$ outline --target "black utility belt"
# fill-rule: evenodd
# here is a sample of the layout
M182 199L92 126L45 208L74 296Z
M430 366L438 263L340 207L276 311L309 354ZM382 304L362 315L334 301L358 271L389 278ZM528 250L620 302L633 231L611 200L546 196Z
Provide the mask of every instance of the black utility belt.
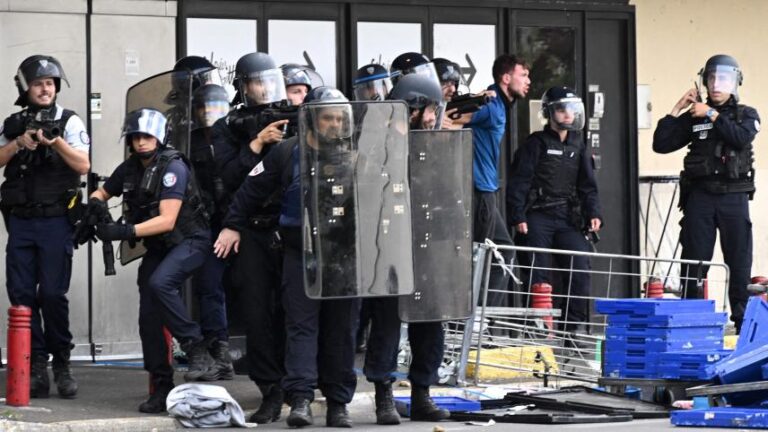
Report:
M531 210L541 210L552 209L562 207L568 205L570 201L567 199L557 199L549 201L538 201L531 206Z
M67 215L67 209L64 205L54 204L55 205L37 206L13 207L10 212L13 216L25 219L44 217L55 217Z

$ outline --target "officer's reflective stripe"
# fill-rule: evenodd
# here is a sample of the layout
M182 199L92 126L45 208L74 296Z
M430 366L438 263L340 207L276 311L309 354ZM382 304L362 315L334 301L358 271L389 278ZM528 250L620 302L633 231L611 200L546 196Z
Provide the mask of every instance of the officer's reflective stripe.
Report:
M563 153L563 151L562 150L552 149L548 149L547 152L547 154L554 155L562 155Z

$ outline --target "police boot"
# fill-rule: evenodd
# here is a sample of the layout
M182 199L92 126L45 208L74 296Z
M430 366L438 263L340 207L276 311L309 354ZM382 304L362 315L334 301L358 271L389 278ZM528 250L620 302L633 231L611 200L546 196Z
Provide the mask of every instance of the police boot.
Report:
M174 387L172 379L164 378L153 378L154 388L154 392L150 395L148 399L139 406L138 410L143 413L156 414L166 412L166 400L169 393Z
M48 360L48 353L33 353L31 361L30 382L30 398L48 398L50 384L47 370Z
M212 357L214 362L208 371L199 379L203 381L232 380L234 376L234 369L230 354L228 341L220 340L214 341L209 349L209 352Z
M308 398L297 397L292 400L290 413L286 420L287 425L291 427L301 427L311 425L313 424L313 420L311 408L311 402Z
M210 371L213 360L208 352L209 341L203 339L197 342L189 341L182 346L183 351L186 353L188 360L188 370L184 377L185 381L195 381L199 380Z
M53 355L52 367L54 379L60 397L67 399L75 398L78 390L78 385L71 373L70 366L70 349L66 349L54 354Z
M347 409L346 404L333 401L327 399L326 426L331 427L346 428L350 428L353 426Z
M376 423L380 425L395 425L400 424L400 417L395 408L392 389L392 383L388 381L386 382L375 382L375 389Z
M450 416L450 411L437 407L429 394L429 387L424 387L413 385L411 392L411 402L410 417L411 421L438 421L448 419Z
M249 418L249 422L261 424L267 424L279 420L284 399L284 394L282 389L279 384L270 384L268 385L259 385L259 388L262 394L262 401L258 410Z

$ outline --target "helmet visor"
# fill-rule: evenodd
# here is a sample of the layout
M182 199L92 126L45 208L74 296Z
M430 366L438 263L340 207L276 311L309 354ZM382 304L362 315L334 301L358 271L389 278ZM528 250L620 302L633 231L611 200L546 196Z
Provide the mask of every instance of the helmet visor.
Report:
M548 104L549 118L559 127L564 130L569 130L573 131L580 130L584 127L585 121L585 111L583 102L577 98L575 99L562 99Z
M209 100L201 103L195 103L192 108L192 130L211 127L219 119L226 116L229 111L229 104L227 101L215 100Z
M30 85L34 80L44 78L59 78L69 85L68 81L63 71L57 62L45 59L40 59L23 66L17 70L17 75L20 85L24 91L28 90Z
M717 65L713 68L710 68L705 71L705 77L708 92L718 92L732 94L736 94L738 85L738 69L733 66L723 65Z
M286 99L286 92L284 78L280 68L254 72L243 78L240 81L238 90L244 103L248 107L262 105L278 102Z
M378 79L355 84L354 87L354 97L356 101L382 101L386 99L391 89L391 82L387 77L382 79Z
M321 141L330 141L344 139L348 139L352 137L354 124L351 105L340 103L312 103L304 105L303 110L306 110L307 114L304 118L307 123L303 126Z

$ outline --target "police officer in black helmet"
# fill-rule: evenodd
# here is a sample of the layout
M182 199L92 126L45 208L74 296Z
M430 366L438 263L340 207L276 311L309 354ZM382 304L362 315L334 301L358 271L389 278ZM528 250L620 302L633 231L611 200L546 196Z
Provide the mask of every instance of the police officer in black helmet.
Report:
M285 373L283 362L284 354L285 327L280 297L282 262L278 225L280 210L279 196L260 201L258 208L249 214L245 224L239 229L240 242L229 271L233 287L231 304L241 306L234 313L245 318L246 336L246 358L249 377L258 385L264 400L259 410L250 417L250 422L267 423L279 419L284 394L279 384ZM239 105L225 117L217 121L212 128L212 134L217 176L222 180L225 192L224 208L228 207L232 197L250 173L283 137L282 128L288 121L277 121L260 130L260 113L272 104L284 102L286 95L283 72L269 55L257 52L244 55L237 61L234 85L238 93L233 101ZM231 228L225 224L221 234L226 237L233 234Z
M191 113L190 159L201 196L210 220L212 238L218 235L225 210L225 193L223 184L216 172L212 143L212 125L229 112L229 96L224 88L215 84L203 84L192 93ZM202 375L199 379L204 381L225 380L233 379L234 370L229 352L228 325L226 311L225 290L223 282L226 267L225 261L220 259L210 250L203 265L195 274L191 281L198 299L201 329L204 335L211 343L209 352L214 359L214 363L206 374Z
M48 397L49 383L47 368L49 353L53 355L53 372L59 395L65 398L73 398L79 389L70 372L69 364L72 336L69 329L69 314L67 294L69 288L73 248L72 231L68 210L77 208L81 174L86 174L90 166L89 160L90 140L82 120L72 111L63 108L55 102L63 80L69 84L60 63L53 56L35 55L23 60L14 79L19 93L16 104L24 108L6 119L0 128L0 167L5 166L5 180L0 188L0 204L9 236L6 254L6 281L10 304L32 307L31 397Z
M760 128L760 119L756 109L739 103L738 88L743 82L742 71L734 58L727 55L715 55L708 59L700 73L700 80L706 88L708 97L705 103L695 88L686 91L669 114L660 120L654 133L653 148L656 153L669 153L688 146L680 181L681 192L679 205L683 212L680 237L683 259L710 261L712 256L718 229L724 259L730 270L728 294L732 318L739 332L748 298L746 287L749 282L752 262L752 226L749 214L749 203L755 192L753 159L753 141ZM684 296L688 298L701 297L701 283L707 276L708 267L683 265L681 269Z
M204 339L199 325L191 319L180 295L180 287L191 274L202 265L211 248L211 243L208 219L195 178L191 174L189 161L179 152L166 146L167 122L163 114L153 109L140 109L126 114L123 135L132 155L126 161L120 164L101 187L90 195L89 207L106 210L106 202L110 197L122 195L126 210L124 223L99 224L96 228L96 236L103 241L142 241L147 250L138 271L139 299L139 330L144 358L144 367L151 375L155 392L139 407L139 411L147 413L160 413L166 410L165 398L173 387L173 368L168 362L168 347L162 332L165 325L186 353L189 360L189 368L184 377L186 381L194 381L208 373L212 360L208 353L208 342Z
M276 194L280 197L281 205L279 220L284 249L282 302L285 308L285 327L287 332L285 364L286 372L282 386L292 411L286 420L289 427L301 427L314 424L310 404L314 397L314 391L318 386L327 399L326 425L333 427L352 427L346 406L352 399L356 384L354 368L354 334L359 306L359 299L337 299L325 300L309 299L304 288L304 266L302 262L302 209L299 137L292 137L275 146L253 169L235 195L224 223L226 227L213 246L218 254L225 257L233 251L242 253L242 236L248 228L250 217L259 213L263 202ZM352 132L353 123L351 109L342 93L330 87L316 87L308 93L304 104L313 104L303 140L317 153L323 151L323 143L332 143ZM273 419L278 419L281 402L264 399L273 411Z
M309 91L314 87L322 85L323 81L318 73L308 66L291 63L280 65L283 74L286 90L287 99L290 104L296 106L301 104Z
M566 87L552 87L543 94L541 114L547 122L543 131L533 132L515 154L507 191L508 219L527 247L552 248L589 252L589 245L582 230L598 232L602 224L602 219L596 182L590 156L586 151L581 132L585 118L583 101L574 91ZM588 319L588 303L586 299L590 291L589 265L588 257L574 255L572 265L574 270L571 276L568 306L564 312L565 330L584 335L588 330L584 324ZM532 270L531 285L550 283L549 273L541 269L551 268L551 256L547 254L536 254L534 258L536 269Z
M392 390L392 384L397 367L401 321L398 315L398 297L393 297L365 299L371 318L371 326L364 367L364 373L368 381L375 384L376 422L382 425L396 425L400 423L400 418L395 408ZM442 361L444 346L444 336L441 322L409 323L408 333L413 355L408 377L412 385L410 419L414 421L436 421L447 419L449 415L448 411L438 408L429 395L429 387L437 382L437 371ZM408 104L410 112L408 129L435 129L442 104L442 93L438 84L431 77L415 74L407 74L399 79L389 95L390 100L403 100ZM413 232L413 238L423 237L424 233Z
M353 84L354 98L358 101L370 101L385 100L391 88L391 83L387 69L383 66L378 64L369 64L363 66L357 70Z

